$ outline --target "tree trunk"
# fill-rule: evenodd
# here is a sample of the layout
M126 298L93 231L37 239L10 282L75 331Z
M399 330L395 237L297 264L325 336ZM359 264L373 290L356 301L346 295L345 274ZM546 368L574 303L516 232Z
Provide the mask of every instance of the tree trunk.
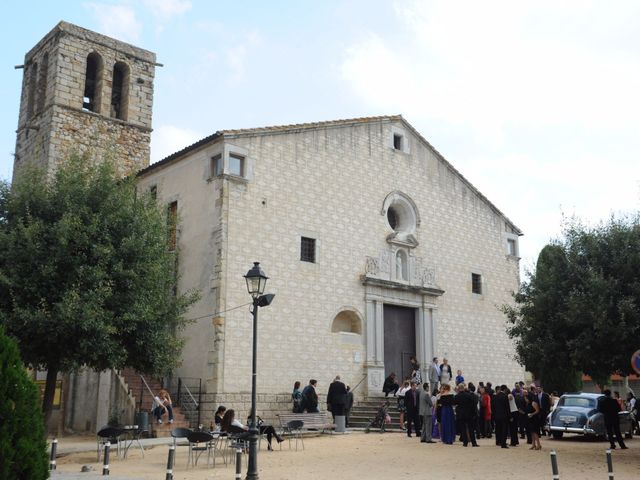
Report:
M46 383L43 398L42 410L44 415L45 431L47 431L49 427L49 421L51 416L54 397L55 393L56 383L58 372L57 367L52 367L50 366L47 371Z

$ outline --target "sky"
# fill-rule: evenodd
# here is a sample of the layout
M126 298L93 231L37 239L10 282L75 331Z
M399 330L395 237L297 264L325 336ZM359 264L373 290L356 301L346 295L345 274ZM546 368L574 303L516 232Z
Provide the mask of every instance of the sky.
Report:
M563 218L576 216L589 225L640 209L640 2L634 1L451 1L389 0L257 1L154 0L38 1L24 0L3 5L0 60L0 178L11 179L22 75L14 66L23 63L25 53L62 19L155 52L162 67L156 69L151 157L152 163L217 130L254 127L401 113L437 150L525 233L519 242L523 269L531 269L542 246L561 235Z

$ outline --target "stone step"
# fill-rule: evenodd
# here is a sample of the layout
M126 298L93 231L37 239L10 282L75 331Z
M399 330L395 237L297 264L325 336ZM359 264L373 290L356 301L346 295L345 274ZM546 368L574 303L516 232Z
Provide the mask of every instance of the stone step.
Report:
M136 403L136 408L141 411L151 411L153 404L153 400L152 396L142 381L139 373L130 368L125 368L120 373L123 377ZM155 396L162 387L160 380L155 378L144 375L145 380ZM142 398L142 402L140 402L140 395Z
M163 418L163 424L158 424L154 417L150 419L151 435L157 438L162 437L170 437L172 428L191 428L189 422L181 411L179 407L173 407L174 419L174 423L168 423L168 419L165 414Z

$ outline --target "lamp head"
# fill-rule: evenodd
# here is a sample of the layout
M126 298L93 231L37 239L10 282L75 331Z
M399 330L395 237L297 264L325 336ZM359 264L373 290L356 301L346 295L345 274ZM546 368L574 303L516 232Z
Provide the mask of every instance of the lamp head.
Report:
M246 281L248 293L255 299L264 293L266 282L268 278L264 272L261 268L259 262L254 262L254 266L250 269L244 277Z

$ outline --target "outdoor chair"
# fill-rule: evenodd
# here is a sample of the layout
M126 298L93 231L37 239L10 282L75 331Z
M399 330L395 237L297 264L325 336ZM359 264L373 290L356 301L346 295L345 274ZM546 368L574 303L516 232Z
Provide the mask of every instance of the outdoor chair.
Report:
M296 452L298 449L298 441L300 441L302 445L302 449L304 450L304 443L302 433L302 429L305 423L301 420L293 420L286 423L283 427L283 436L287 436L289 443L289 449L291 449L291 442L293 438L295 441ZM282 442L279 447L282 448Z
M116 454L119 459L120 455L120 437L124 432L123 428L112 426L106 426L97 431L97 460L99 463L104 445L109 441L111 445L116 447Z
M178 445L178 439L187 439L188 435L193 431L187 428L177 427L172 429L171 434L172 439L173 437L173 445L176 450ZM185 446L189 446L188 441L187 443L179 444ZM177 456L177 449L176 453Z
M201 432L197 431L195 432L188 432L187 439L189 443L189 450L187 468L190 465L197 466L198 460L203 453L207 452L207 466L209 466L212 458L215 467L215 455L214 451L215 445L214 436L207 432Z
M231 426L230 431L226 433L226 445L225 452L229 457L230 463L234 463L236 457L235 453L237 448L242 449L243 453L248 454L249 447L248 432L241 428L235 426ZM248 458L246 454L247 459L248 464Z

